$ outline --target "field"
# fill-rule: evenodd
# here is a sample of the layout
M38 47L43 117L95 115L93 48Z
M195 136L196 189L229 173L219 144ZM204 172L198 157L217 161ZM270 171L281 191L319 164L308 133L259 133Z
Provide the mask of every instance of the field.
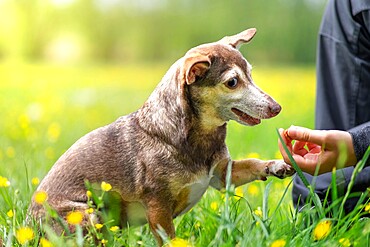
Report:
M34 190L58 157L81 136L94 129L111 122L120 116L134 111L141 106L171 64L130 66L118 65L63 66L44 64L5 63L0 65L0 111L2 115L0 122L0 239L4 246L37 246L39 242L43 246L90 246L155 246L155 242L147 226L119 229L113 228L106 230L106 235L102 235L101 229L93 228L85 238L78 232L64 237L55 236L46 228L48 236L36 234L37 226L25 227L25 221L27 208ZM175 220L177 239L171 242L172 246L358 246L368 246L370 226L367 220L359 220L360 210L343 220L342 216L329 218L329 208L324 215L315 210L301 213L296 212L291 203L291 179L280 180L271 178L266 181L257 181L235 189L231 186L223 193L210 188L202 199L191 211ZM269 68L255 66L253 73L255 83L276 99L283 107L282 112L274 119L265 120L258 126L251 128L231 122L228 126L227 144L233 158L258 157L264 159L279 158L276 128L294 125L313 127L315 80L314 68L288 67ZM91 240L93 235L97 240Z

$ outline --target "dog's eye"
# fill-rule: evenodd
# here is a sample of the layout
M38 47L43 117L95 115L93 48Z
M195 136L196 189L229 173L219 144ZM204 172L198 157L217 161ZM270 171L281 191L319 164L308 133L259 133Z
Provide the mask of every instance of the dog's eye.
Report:
M238 84L238 79L235 77L226 82L226 86L232 89L236 88Z

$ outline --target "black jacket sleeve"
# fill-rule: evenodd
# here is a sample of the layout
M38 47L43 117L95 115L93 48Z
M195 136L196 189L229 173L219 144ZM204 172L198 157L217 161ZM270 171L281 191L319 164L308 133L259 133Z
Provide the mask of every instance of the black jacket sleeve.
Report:
M361 160L370 144L370 122L368 122L349 130L349 132L352 136L353 140L354 149L357 159L357 160ZM367 160L367 165L370 165L370 160Z

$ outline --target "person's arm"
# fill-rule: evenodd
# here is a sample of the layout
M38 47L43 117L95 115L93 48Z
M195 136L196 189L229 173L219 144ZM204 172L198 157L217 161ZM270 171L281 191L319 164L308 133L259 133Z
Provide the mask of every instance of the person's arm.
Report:
M288 149L298 166L305 172L312 174L314 174L318 164L320 167L319 174L330 172L337 164L339 153L343 151L340 147L342 142L344 149L347 153L347 158L343 166L352 166L357 163L357 159L355 153L351 134L345 131L329 130L313 130L296 126L292 126L286 130L280 129L279 131ZM286 163L291 164L290 160L279 139L279 148ZM294 139L295 143L291 143Z

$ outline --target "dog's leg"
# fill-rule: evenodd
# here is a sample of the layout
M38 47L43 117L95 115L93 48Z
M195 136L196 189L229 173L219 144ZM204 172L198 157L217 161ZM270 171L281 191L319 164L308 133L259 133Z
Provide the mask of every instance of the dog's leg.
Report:
M231 175L232 183L238 186L242 185L249 182L259 179L265 180L267 176L275 176L280 178L284 178L291 175L295 172L291 166L287 164L282 160L271 160L265 161L257 159L246 159L240 160L233 161ZM211 180L211 185L217 188L225 187L226 176L227 172L228 161L224 160L215 167L214 174L214 178L212 182Z
M159 246L163 246L163 241L161 237L158 232L159 231L164 230L168 237L171 239L175 238L175 229L172 219L173 221L172 211L167 203L163 203L161 199L152 198L147 204L147 217L151 230L155 237L157 241Z

